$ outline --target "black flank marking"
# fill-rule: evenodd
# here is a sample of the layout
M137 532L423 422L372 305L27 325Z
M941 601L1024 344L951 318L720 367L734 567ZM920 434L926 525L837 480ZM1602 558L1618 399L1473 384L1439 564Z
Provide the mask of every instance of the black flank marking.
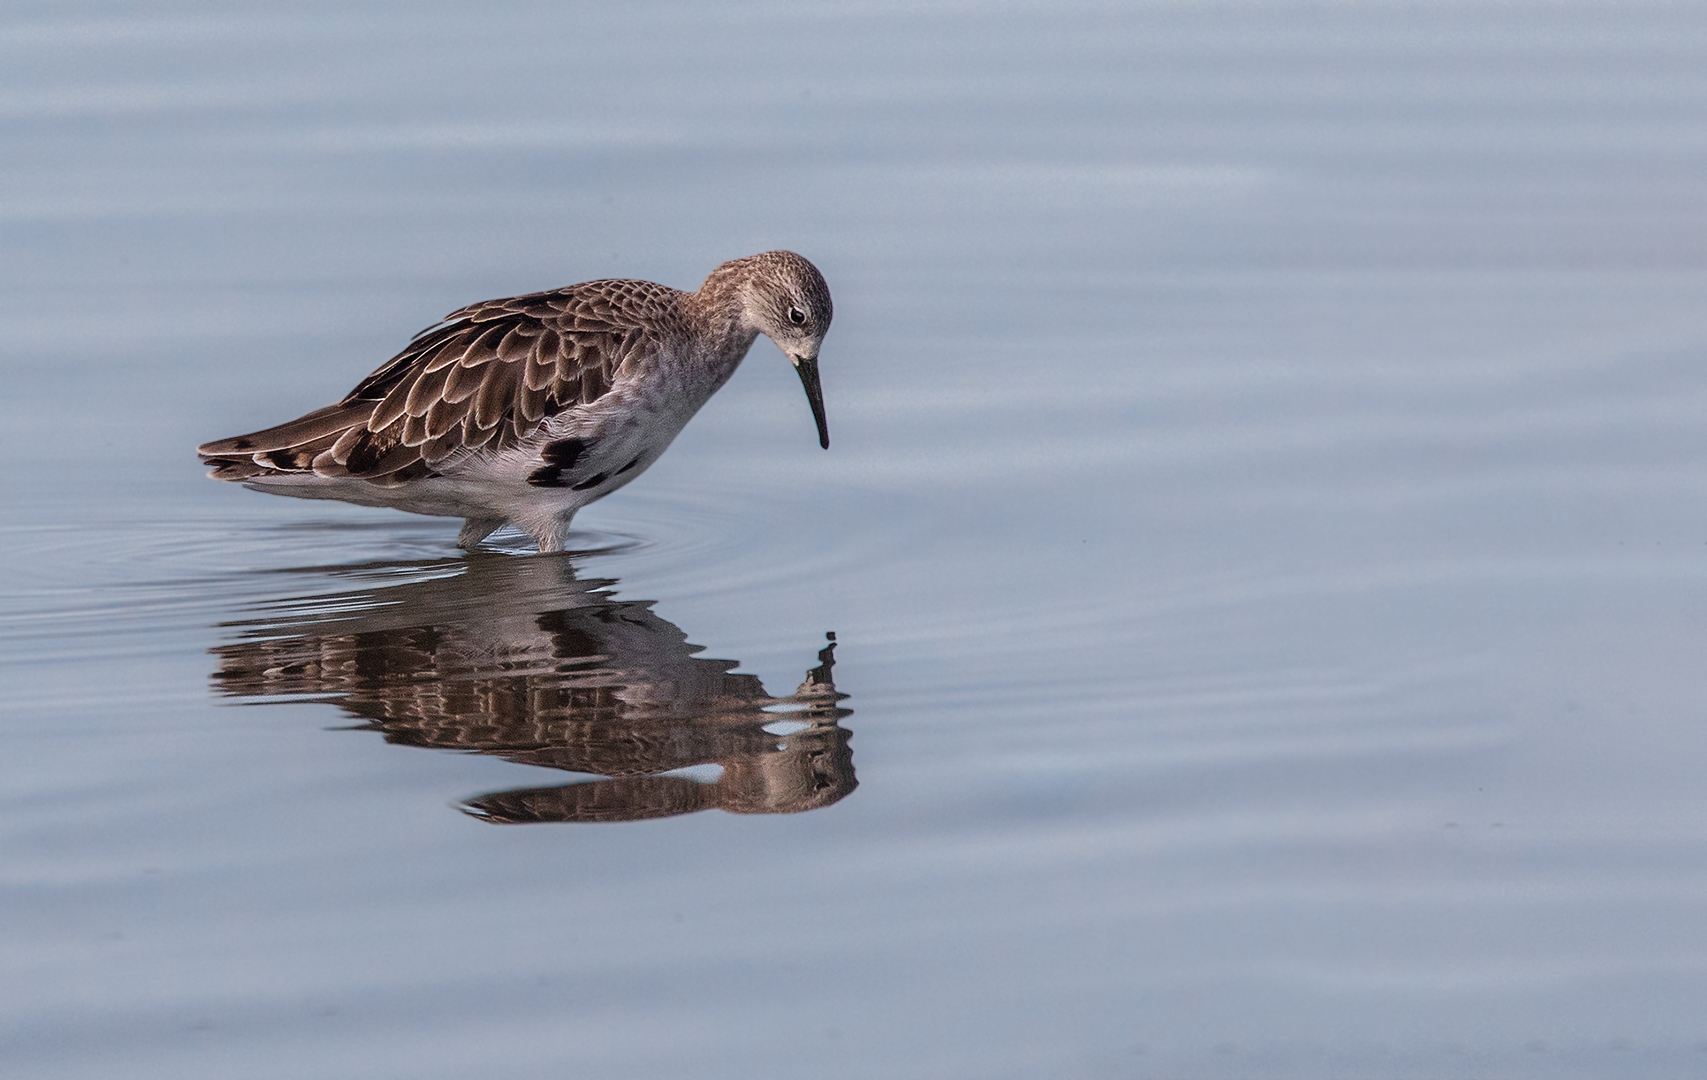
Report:
M603 482L608 478L608 474L601 472L580 483L573 485L572 490L584 490L590 488L595 487Z
M528 474L526 481L531 485L541 487L565 487L561 467L548 465L534 470Z
M541 455L543 462L569 470L589 447L589 443L579 438L567 438L546 444L542 449Z
M641 458L638 456L620 468L614 475L620 475L635 468L640 462Z

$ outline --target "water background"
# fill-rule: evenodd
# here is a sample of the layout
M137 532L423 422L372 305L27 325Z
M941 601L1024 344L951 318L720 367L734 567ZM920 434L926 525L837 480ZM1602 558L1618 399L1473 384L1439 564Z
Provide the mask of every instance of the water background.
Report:
M0 1054L25 1077L734 1077L1687 1077L1707 1064L1707 9L1685 4L243 4L13 3L0 14L0 375ZM581 558L458 554L453 522L259 495L204 480L192 447L329 403L436 317L469 301L614 275L692 287L721 260L779 246L815 260L837 300L822 362L833 449L820 452L797 381L767 341L643 479L581 514ZM636 613L619 683L679 704L712 659L786 702L834 632L836 708L858 784L797 813L693 812L626 822L496 825L463 810L481 795L598 778L364 728L358 668L254 664L269 641L295 656L450 641L384 685L447 693L446 655L484 679L510 651L538 658L616 610ZM709 799L740 766L691 754L660 783ZM750 712L761 693L739 678L691 700Z

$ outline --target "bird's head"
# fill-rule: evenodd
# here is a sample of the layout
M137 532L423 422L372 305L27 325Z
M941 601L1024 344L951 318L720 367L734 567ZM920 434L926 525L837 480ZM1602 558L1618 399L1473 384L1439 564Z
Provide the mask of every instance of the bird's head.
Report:
M743 324L770 338L790 360L802 382L817 425L821 446L828 449L829 439L818 373L819 349L832 321L833 307L826 280L812 263L791 251L772 251L725 264L717 273L734 272L740 276L739 292Z

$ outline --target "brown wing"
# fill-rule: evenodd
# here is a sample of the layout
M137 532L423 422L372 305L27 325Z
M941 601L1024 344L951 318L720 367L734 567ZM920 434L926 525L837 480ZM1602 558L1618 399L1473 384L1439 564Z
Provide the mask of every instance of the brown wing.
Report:
M469 306L417 336L402 352L362 381L342 401L271 429L205 444L197 450L216 478L236 480L283 473L348 476L388 485L435 474L436 467L461 450L513 446L558 412L595 401L609 391L625 364L643 360L675 326L674 290L642 281L603 281Z

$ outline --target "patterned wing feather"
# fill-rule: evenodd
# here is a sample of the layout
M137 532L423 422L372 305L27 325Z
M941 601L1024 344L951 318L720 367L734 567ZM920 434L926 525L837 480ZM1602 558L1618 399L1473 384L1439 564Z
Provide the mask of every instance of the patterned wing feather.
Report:
M471 449L510 447L532 434L545 419L567 409L593 402L610 391L624 365L643 361L676 326L675 291L645 282L603 281L465 307L417 336L404 350L358 384L342 401L277 427L203 445L198 452L217 478L238 480L288 473L360 478L388 485L431 474L441 463Z

